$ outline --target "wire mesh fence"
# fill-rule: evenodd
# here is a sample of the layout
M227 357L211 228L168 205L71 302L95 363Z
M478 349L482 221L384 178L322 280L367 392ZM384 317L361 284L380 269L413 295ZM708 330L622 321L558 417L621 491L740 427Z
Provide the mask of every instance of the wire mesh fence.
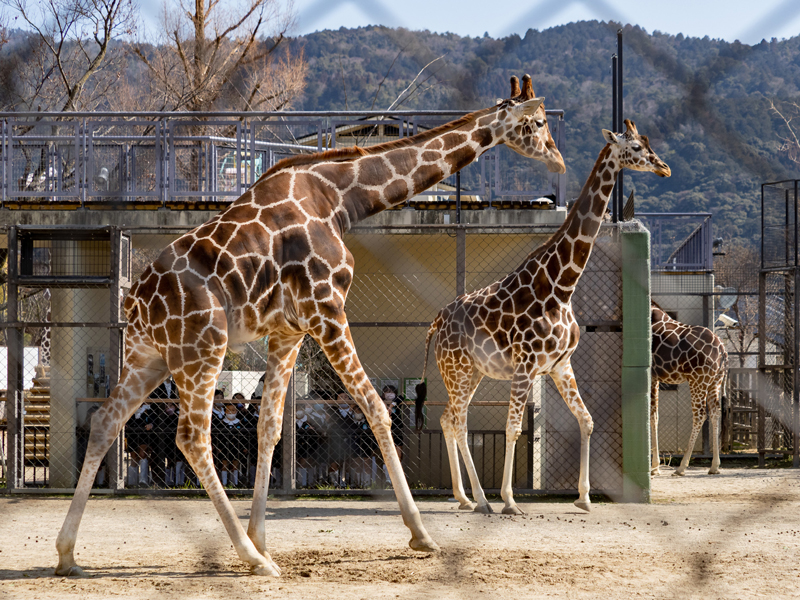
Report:
M15 266L10 269L5 333L10 351L24 357L24 376L8 377L9 398L8 483L15 488L73 489L86 451L91 417L117 381L124 326L118 308L130 284L181 231L176 229L64 231L14 229L8 236ZM412 489L444 491L451 487L449 463L439 420L448 399L438 369L429 366L429 395L421 430L415 428L413 413L414 388L421 377L426 330L438 311L460 292L484 286L511 271L553 231L540 227L408 227L352 230L345 238L358 266L346 306L356 347L369 377L391 414L393 439ZM273 455L271 488L284 490L373 489L386 487L388 479L377 444L357 403L348 394L314 341L307 337L300 352L288 396L283 435ZM582 327L582 341L572 360L585 402L594 418L592 487L599 491L618 492L622 478L620 395L621 333L620 245L611 226L602 229L588 268L574 296L576 314ZM94 483L97 489L200 489L200 483L174 442L181 407L178 388L167 379L128 420L124 432L106 458ZM253 487L257 454L257 427L267 346L262 339L235 353L229 350L217 386L211 432L215 466L224 485L233 490ZM532 392L515 452L513 486L519 490L556 492L576 489L580 438L577 423L551 383L541 379ZM470 408L469 446L482 483L487 490L499 490L503 475L509 383L485 379ZM283 454L283 447L295 448L292 456Z

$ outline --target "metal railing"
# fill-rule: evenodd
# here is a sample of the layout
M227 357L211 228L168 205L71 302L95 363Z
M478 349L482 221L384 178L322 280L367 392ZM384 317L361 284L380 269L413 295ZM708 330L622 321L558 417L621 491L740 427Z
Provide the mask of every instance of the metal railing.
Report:
M709 272L713 270L713 246L712 217L711 213L642 213L637 215L651 232L651 271Z
M58 204L71 209L122 203L155 208L177 204L182 208L205 208L207 204L227 204L236 199L277 161L290 155L358 145L367 146L407 137L463 116L464 112L430 111L346 112L186 113L0 113L0 173L3 208L23 208L33 204ZM457 193L479 203L490 203L495 198L530 199L548 197L558 206L565 206L566 175L547 173L546 169L502 146L486 152L479 160L420 195L428 200L454 198ZM550 128L559 150L564 151L566 130L563 110L548 110Z

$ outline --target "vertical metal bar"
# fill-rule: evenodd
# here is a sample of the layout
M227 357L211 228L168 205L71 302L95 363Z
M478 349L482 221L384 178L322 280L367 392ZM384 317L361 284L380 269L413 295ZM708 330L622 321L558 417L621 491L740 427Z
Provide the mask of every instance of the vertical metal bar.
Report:
M624 127L623 94L623 33L621 28L617 33L617 84L618 88L617 97L617 123L620 130ZM614 189L616 193L616 213L620 221L623 220L624 186L624 171L620 169L617 179L616 185Z
M526 408L527 412L527 475L526 484L528 489L533 489L534 463L534 404L529 401Z
M710 420L708 417L704 422L701 429L703 452L704 455L711 455L710 436ZM714 324L713 322L709 323L709 295L705 293L701 296L702 308L702 316L703 326L713 330Z
M759 299L758 330L762 334L757 336L758 350L758 375L756 384L757 394L757 400L760 408L765 401L767 388L763 380L767 377L766 365L766 344L767 336L766 313L766 282L767 274L763 271L759 273ZM763 455L759 450L759 467L764 468ZM728 414L732 416L733 408L731 404L732 398L728 398L729 406ZM731 435L731 448L732 446L732 422L728 428ZM761 414L759 414L759 420L761 420Z
M566 205L567 177L566 172L557 175L557 186L558 184L556 203L557 207L565 207ZM562 155L565 153L566 139L566 122L561 114L558 119L558 133L557 146Z
M798 303L798 291L800 291L800 268L798 268L798 180L794 181L794 194L792 210L794 229L793 271L794 276L793 301L793 322L794 326L793 335L793 351L792 374L793 388L792 392L793 404L793 468L800 468L800 367L798 363L798 356L800 356L800 336L797 331L800 326L800 303Z
M457 226L456 237L456 295L460 296L465 293L466 281L466 230L461 226Z
M296 401L296 366L292 371L287 389L284 409L281 441L282 447L282 489L285 494L291 494L296 488L296 430L295 423Z
M2 198L0 201L0 208L5 208L9 176L9 151L8 136L7 138L9 124L7 119L2 119L2 139L0 142L0 152L2 152L2 193Z
M23 351L21 330L15 326L18 322L18 271L17 267L18 253L17 227L11 226L8 233L8 283L7 324L11 326L7 330L7 399L9 459L7 481L6 485L10 489L18 489L24 487L24 454L25 450L24 427L24 406L21 392L22 368L20 356Z
M122 261L126 259L122 254L122 235L120 229L113 226L110 233L111 251L111 283L109 291L109 299L110 303L109 320L112 325L109 334L109 353L108 372L111 390L117 385L123 357L123 332L114 325L120 322L121 272ZM116 490L124 489L123 477L124 469L124 428L113 443L107 456L108 476L109 488Z
M618 79L617 56L615 53L612 57L612 130L615 134L619 132L619 124L617 120L618 116L617 105L618 101L617 96L618 92L617 77ZM618 175L617 181L612 191L611 202L612 222L615 223L619 222L619 214L616 199L616 190L620 180Z
M456 172L456 208L455 223L460 225L461 221L461 172L460 170Z

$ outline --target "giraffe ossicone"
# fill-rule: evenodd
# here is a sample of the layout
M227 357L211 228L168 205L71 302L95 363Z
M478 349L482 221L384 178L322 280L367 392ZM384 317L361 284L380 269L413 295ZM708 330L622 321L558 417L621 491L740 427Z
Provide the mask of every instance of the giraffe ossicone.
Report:
M493 512L482 489L468 446L467 429L468 406L483 377L512 381L506 432L505 464L501 495L505 503L503 514L518 514L522 512L513 500L512 482L514 449L522 430L523 412L536 376L549 374L580 426L581 442L578 507L588 511L591 505L589 497L589 442L594 423L581 398L570 361L579 339L580 331L572 309L571 297L590 257L618 172L623 168L652 172L664 177L671 176L670 168L651 150L647 136L639 134L634 123L626 119L626 132L619 134L603 129L607 144L601 151L589 177L562 225L545 244L534 250L518 268L502 279L482 289L460 296L441 310L427 332L422 380L426 375L429 347L435 334L435 358L448 393L448 403L440 420L449 456L454 493L462 509ZM460 450L470 479L475 503L469 500L463 488L458 456ZM418 386L418 408L426 397L427 385Z
M689 441L680 464L672 475L683 476L690 461L694 446L707 415L711 421L712 460L708 474L719 474L721 399L728 373L728 355L723 342L714 332L705 327L687 325L671 317L654 301L651 306L652 352L650 421L651 435L651 475L660 475L660 460L658 440L658 407L660 383L675 384L688 383L690 388L692 416L692 429Z
M504 143L522 155L544 162L550 171L565 172L564 163L549 130L542 98L535 97L529 75L520 90L517 79L512 80L512 98L417 135L372 147L343 149L287 159L276 164L226 210L170 244L134 284L123 305L127 319L125 358L118 384L93 418L89 442L76 491L56 543L59 556L57 575L81 574L73 555L79 525L99 464L125 423L148 395L171 373L180 393L180 409L177 442L213 502L240 558L257 574L277 575L281 572L267 551L264 521L272 454L280 435L286 389L303 337L310 334L319 344L348 391L365 413L383 455L404 521L413 534L409 544L414 550L433 551L438 548L425 529L404 475L392 438L388 411L368 380L356 353L344 308L354 271L354 258L343 243L343 234L356 222L403 202L464 167L494 146ZM258 429L258 459L252 507L246 536L214 469L210 443L211 410L214 390L227 348L270 335Z

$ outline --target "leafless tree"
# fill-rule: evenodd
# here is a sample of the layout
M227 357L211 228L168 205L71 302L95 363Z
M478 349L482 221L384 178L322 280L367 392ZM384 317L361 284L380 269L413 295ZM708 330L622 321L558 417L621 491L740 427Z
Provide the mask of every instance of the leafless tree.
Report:
M796 102L786 102L779 104L774 100L770 100L770 110L780 118L784 122L785 135L778 135L781 142L780 151L784 153L794 163L800 164L800 131L794 119L800 119L800 105Z
M250 110L279 110L287 107L303 88L306 70L302 54L294 54L284 47L287 33L294 23L294 14L291 0L284 4L282 0L246 0L241 3L222 3L218 0L166 0L163 16L164 29L153 44L138 43L136 53L150 71L153 90L149 92L152 109L200 111L219 109Z
M115 46L114 42L123 37L132 35L136 27L136 8L132 0L0 0L3 4L20 17L34 37L34 50L32 60L19 71L23 81L22 92L15 107L31 110L56 111L92 110L105 103L110 103L110 90L121 77L123 56L122 45Z
M757 342L758 322L758 276L760 268L760 257L758 248L752 245L736 243L726 248L725 255L717 258L715 262L715 283L725 288L733 288L738 299L729 310L738 322L737 326L721 330L721 336L739 357L739 367L745 367L746 354L754 351Z

